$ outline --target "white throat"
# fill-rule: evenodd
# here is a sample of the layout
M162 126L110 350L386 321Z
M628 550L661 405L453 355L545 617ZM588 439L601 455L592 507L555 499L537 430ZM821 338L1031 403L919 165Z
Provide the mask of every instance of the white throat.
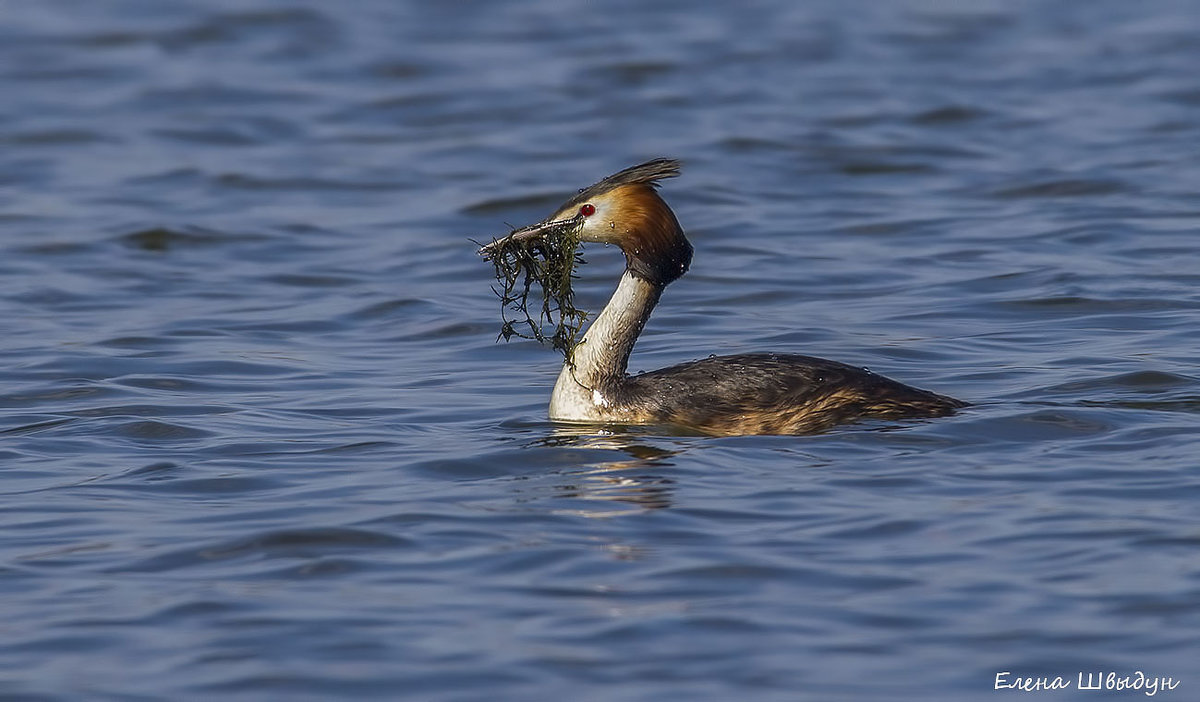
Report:
M563 366L552 394L549 411L550 419L569 421L590 421L621 418L621 409L617 395L624 383L628 361L634 345L660 296L662 289L625 270L609 302L588 329Z

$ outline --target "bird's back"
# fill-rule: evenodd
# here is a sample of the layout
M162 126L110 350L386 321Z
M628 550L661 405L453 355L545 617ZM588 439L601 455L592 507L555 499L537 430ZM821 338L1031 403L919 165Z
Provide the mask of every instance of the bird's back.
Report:
M865 369L819 358L792 354L757 353L703 359L629 377L624 388L624 401L651 422L682 425L714 434L792 434L816 432L856 418L882 418L889 419L946 416L967 403L899 383Z

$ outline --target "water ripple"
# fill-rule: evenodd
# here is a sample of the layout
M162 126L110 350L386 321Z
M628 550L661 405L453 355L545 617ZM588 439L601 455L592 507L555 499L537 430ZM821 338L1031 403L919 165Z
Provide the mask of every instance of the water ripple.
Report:
M5 3L0 24L0 453L5 475L0 554L0 697L16 699L578 699L992 699L995 672L1048 676L1137 669L1187 680L1200 647L1195 525L1200 404L1197 313L1196 13L1185 3L981 4L777 2L705 7L623 2L602 13L583 3L357 3L347 12L308 0ZM712 438L658 428L555 425L545 411L562 357L533 343L496 343L498 307L474 243L542 217L594 178L655 155L684 158L684 176L662 185L696 249L690 273L666 290L630 363L633 372L715 354L771 349L834 358L973 401L950 419L850 424L815 436ZM598 312L624 263L619 251L591 246L575 285L580 306Z

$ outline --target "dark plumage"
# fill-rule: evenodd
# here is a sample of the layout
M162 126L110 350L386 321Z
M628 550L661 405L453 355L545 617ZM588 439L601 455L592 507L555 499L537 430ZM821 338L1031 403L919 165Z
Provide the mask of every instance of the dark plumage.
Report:
M889 419L946 416L967 403L927 391L914 388L858 367L814 357L793 354L757 353L703 359L632 376L622 383L618 403L624 402L650 422L675 424L715 434L789 434L819 431L862 416Z

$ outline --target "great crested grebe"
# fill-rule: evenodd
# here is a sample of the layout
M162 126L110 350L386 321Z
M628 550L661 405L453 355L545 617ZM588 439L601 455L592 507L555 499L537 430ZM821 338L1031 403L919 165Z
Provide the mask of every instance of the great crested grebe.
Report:
M628 361L635 343L666 286L687 272L693 251L673 212L656 190L658 180L679 175L679 161L659 158L621 171L579 191L546 220L517 230L479 250L482 256L492 257L505 242L539 239L552 233L571 232L579 241L615 244L624 252L627 264L612 298L568 354L553 391L549 408L550 419L571 422L631 424L673 424L717 435L809 433L858 418L908 418L946 416L966 402L908 386L865 369L815 357L780 353L756 353L707 358L632 376L627 374Z

